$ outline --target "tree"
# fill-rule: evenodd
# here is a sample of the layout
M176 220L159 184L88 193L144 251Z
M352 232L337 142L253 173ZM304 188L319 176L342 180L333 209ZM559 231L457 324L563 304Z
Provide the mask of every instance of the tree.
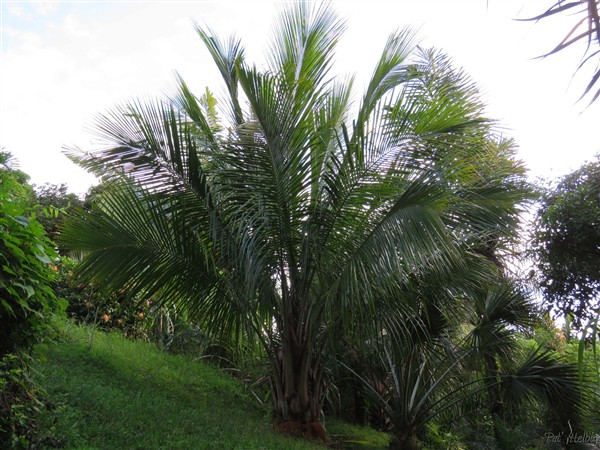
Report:
M548 307L567 316L572 315L575 325L581 325L582 321L598 314L600 306L598 295L600 284L600 197L600 160L585 164L579 169L561 178L555 187L547 189L542 196L536 218L532 248L538 271L539 284L544 294L544 301Z
M83 203L76 194L67 192L67 184L55 185L47 183L43 185L34 187L37 218L44 228L51 240L56 241L58 234L59 223L62 219L64 214L68 214L76 208L83 206Z
M149 102L132 102L98 118L96 130L107 146L95 152L72 151L72 158L98 175L113 179L113 184L98 197L92 214L82 214L67 224L61 237L66 244L87 254L77 273L107 289L124 289L132 295L152 296L161 303L181 305L208 328L224 335L260 341L270 360L274 422L281 430L311 436L324 436L320 420L326 350L338 334L381 333L382 311L394 311L397 290L421 273L444 278L461 264L463 255L490 239L514 234L520 202L525 195L523 168L514 160L512 143L496 139L473 84L440 53L416 49L413 32L405 30L391 34L361 101L352 103L352 81L331 76L334 50L345 26L328 7L301 2L284 11L278 23L264 71L247 63L239 39L219 40L208 29L196 28L222 74L228 96L225 111L230 120L218 128L211 105L196 98L180 78L177 98ZM409 330L405 318L388 316L387 327Z
M386 312L396 320L403 318L409 331L400 337L388 332L373 336L361 346L350 346L345 338L342 345L357 355L353 358L342 359L342 366L364 385L366 395L385 417L385 425L394 436L390 448L409 450L421 448L420 441L433 421L439 426L464 427L468 417L472 426L485 423L493 428L496 441L500 448L506 447L502 430L532 418L532 407L544 407L554 418L552 425L562 430L568 426L579 427L585 416L591 395L582 381L576 365L567 363L564 359L538 349L527 353L523 351L517 330L529 328L534 323L533 305L522 292L499 274L497 266L480 258L474 259L453 277L440 281L422 276L397 295L405 297L400 310ZM488 265L490 278L487 284L479 276L471 277L471 273L486 270L480 264ZM486 429L477 434L487 434L492 430Z
M30 176L18 168L18 162L10 152L4 150L0 146L0 169L2 176L4 190L7 196L7 201L30 205L34 198L34 193L33 189L29 184Z

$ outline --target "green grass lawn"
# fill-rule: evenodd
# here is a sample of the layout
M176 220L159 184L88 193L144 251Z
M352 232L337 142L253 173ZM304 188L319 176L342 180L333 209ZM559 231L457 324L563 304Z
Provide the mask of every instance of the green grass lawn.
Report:
M81 449L324 449L323 445L290 438L276 433L269 428L268 412L254 401L239 382L217 368L184 356L168 354L145 342L127 340L118 335L96 332L90 350L88 346L86 332L83 328L68 324L61 329L65 336L56 343L39 346L34 367L36 380L47 392L52 408L41 417L41 427L56 437L62 448ZM337 421L325 425L335 441L330 444L336 448L370 449L385 448L389 436L369 429L351 426Z

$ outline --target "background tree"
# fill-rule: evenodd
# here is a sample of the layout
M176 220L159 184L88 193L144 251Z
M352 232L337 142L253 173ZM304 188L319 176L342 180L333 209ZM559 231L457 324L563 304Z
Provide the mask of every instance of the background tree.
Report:
M15 203L31 205L35 196L34 191L29 182L30 176L18 168L19 164L12 154L0 147L0 169L2 172L4 190L7 201ZM10 192L8 188L10 186Z
M76 194L68 192L67 184L55 185L47 183L41 186L34 186L35 196L35 202L37 215L37 219L42 225L52 241L56 241L59 230L59 224L65 214L68 214L78 207L83 207L83 202Z
M407 318L392 312L402 310L397 291L422 273L444 278L462 264L464 252L476 253L486 241L515 233L520 201L525 195L522 166L511 157L510 146L498 144L474 84L439 52L416 50L413 33L405 29L390 36L360 102L352 103L352 81L331 76L334 51L345 26L328 7L301 2L282 12L263 71L245 62L242 45L235 37L223 42L204 29L197 29L223 77L228 97L221 115L230 119L222 126L215 126L214 102L199 101L181 79L178 98L144 103L132 102L98 118L96 130L106 147L94 153L73 152L73 158L97 175L111 178L115 182L97 198L92 214L82 214L67 225L61 237L73 248L87 254L77 273L105 289L120 290L184 308L210 331L260 342L270 360L274 421L282 431L322 437L320 419L323 396L323 375L330 342L342 335L382 333L382 311L386 311L386 331L410 332ZM489 169L494 157L506 162Z
M600 284L600 162L599 160L585 164L579 169L561 178L554 188L549 188L543 193L534 226L533 251L538 271L539 283L543 292L546 305L556 313L572 315L575 325L581 325L582 321L598 314L600 306L598 296Z

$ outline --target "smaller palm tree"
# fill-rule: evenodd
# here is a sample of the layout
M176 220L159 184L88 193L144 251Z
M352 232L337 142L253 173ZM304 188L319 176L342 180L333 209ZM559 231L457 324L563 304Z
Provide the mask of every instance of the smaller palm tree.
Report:
M590 393L580 376L576 364L570 363L549 351L536 348L526 352L519 341L518 331L530 329L536 323L534 306L525 294L506 280L502 280L482 291L474 297L474 314L471 322L473 327L467 336L465 344L472 352L487 394L486 403L493 422L496 441L502 446L503 436L501 427L506 423L515 425L515 417L528 416L521 413L536 405L544 405L551 412L551 423L564 430L569 422L579 427L589 405Z

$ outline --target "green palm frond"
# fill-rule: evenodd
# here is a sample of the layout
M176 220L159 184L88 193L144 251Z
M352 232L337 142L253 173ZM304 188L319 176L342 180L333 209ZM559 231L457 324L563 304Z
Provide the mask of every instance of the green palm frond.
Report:
M414 65L406 64L416 47L416 32L409 28L394 32L389 37L366 90L358 117L357 127L360 128L364 122L368 120L373 110L381 99L398 86L411 80L415 75Z
M149 102L135 101L115 108L106 114L98 116L95 127L91 131L100 138L106 147L102 150L91 153L70 149L66 155L99 177L119 178L125 174L132 177L147 190L177 190L185 185L202 195L206 193L204 175L199 158L199 142L195 130L187 124L187 117L173 106L162 100ZM205 119L203 123L195 122L196 127L201 128L204 136L211 141L215 139Z
M473 316L471 320L473 327L466 339L467 346L475 350L478 357L487 361L487 370L495 372L497 363L490 366L490 361L500 358L503 365L511 365L518 353L518 346L514 333L515 329L532 327L535 319L533 306L527 295L506 281L498 280L493 284L488 285L487 289L473 292L474 307ZM491 372L487 376L494 376Z
M563 425L570 421L574 424L580 420L584 412L589 406L590 397L581 381L577 364L567 362L547 351L538 350L530 353L522 364L514 373L502 375L502 391L505 401L512 404L518 405L528 401L540 401L546 403Z
M208 50L221 74L226 86L228 92L232 117L232 123L239 125L244 122L245 118L241 107L238 92L239 86L236 66L244 60L244 49L242 46L241 41L233 36L226 42L221 41L210 28L204 28L195 23L195 29Z
M327 80L327 76L331 68L335 48L338 41L345 28L344 24L326 3L318 4L307 2L298 2L281 14L280 20L274 31L274 38L269 57L271 71L280 73L287 89L297 100L305 101L308 95L312 96L318 93Z
M107 188L97 200L96 208L91 215L83 213L75 219L70 221L62 232L62 236L73 248L88 251L89 255L82 263L79 270L80 275L90 281L95 281L105 289L114 290L126 288L134 295L141 293L150 296L166 289L171 292L165 297L174 303L185 301L186 297L202 296L208 280L214 281L216 275L214 262L210 256L202 252L202 248L198 243L198 234L207 228L201 221L193 227L182 215L176 198L152 195L129 183L121 183ZM183 282L181 290L176 287ZM97 233L89 233L91 228ZM178 290L183 298L178 298Z

